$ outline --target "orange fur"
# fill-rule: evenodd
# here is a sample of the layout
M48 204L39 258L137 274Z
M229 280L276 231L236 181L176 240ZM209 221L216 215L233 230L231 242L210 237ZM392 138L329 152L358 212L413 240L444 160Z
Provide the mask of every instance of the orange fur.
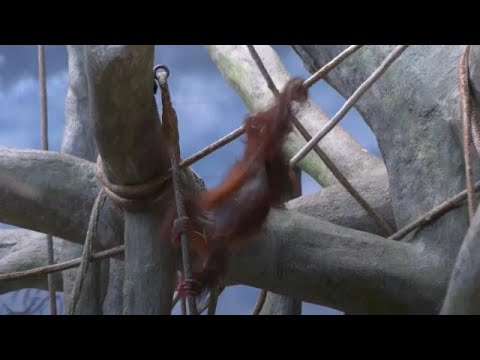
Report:
M283 153L283 145L287 136L292 129L290 121L292 101L305 101L308 97L307 90L302 87L303 80L297 78L289 81L272 106L266 110L249 116L245 120L246 146L243 158L236 163L219 186L201 194L191 194L185 198L185 207L191 224L188 230L189 246L196 257L196 266L202 269L191 276L205 287L216 285L225 273L229 257L252 241L263 225L268 215L270 208L281 205L287 193L291 190L292 180L288 162ZM178 245L180 232L187 229L174 229L173 223L174 215L167 216L168 227L165 231L173 232L173 242ZM176 215L176 210L171 211Z

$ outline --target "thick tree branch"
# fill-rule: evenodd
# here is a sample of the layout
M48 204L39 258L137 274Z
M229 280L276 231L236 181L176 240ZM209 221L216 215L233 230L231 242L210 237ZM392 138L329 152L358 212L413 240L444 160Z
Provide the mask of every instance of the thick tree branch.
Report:
M345 189L342 185L332 185L318 192L300 197L289 201L286 205L287 209L293 210L316 217L329 222L346 227L379 235L383 235L384 231ZM382 174L374 175L360 179L352 180L352 184L365 198L380 215L389 223L394 224L394 220L388 188L388 180L385 170Z
M276 210L271 213L264 235L257 245L244 251L234 262L229 276L230 284L243 284L266 289L273 292L303 299L307 301L353 313L436 313L444 295L450 269L443 266L441 259L436 255L412 244L392 241L370 234L340 227L306 215L286 210Z
M436 313L443 297L449 274L449 268L444 266L439 257L411 244L395 242L370 234L340 227L306 215L286 210L272 212L261 240L257 246L247 250L235 260L230 276L231 284L242 283L274 292L303 299L307 301L353 313ZM0 267L4 263L0 257ZM20 261L24 257L16 257ZM337 198L331 198L333 203Z
M0 210L0 221L6 223L20 227L61 237L80 244L84 241L89 216L96 194L99 190L95 175L95 168L93 163L69 155L43 151L0 148L0 199L2 203ZM116 229L123 229L120 216L110 209L105 209L100 216L99 233L100 244L106 247L116 244L115 237ZM114 228L113 234L108 233Z
M342 225L366 231L380 231L377 226L368 216L365 212L340 185L335 185L327 188L316 194L301 197L287 203L288 209L293 209ZM385 217L390 220L392 216L392 212L389 204L387 186L386 175L375 178L354 181L354 185L365 194L368 201ZM89 179L93 179L93 164L85 162L88 166L83 168L92 176L81 176ZM112 232L112 236L122 237L122 227L117 228L111 228ZM81 233L78 237L83 240L85 228L79 225L75 232ZM335 261L336 254L322 254L316 251L315 255L332 256L331 261ZM257 255L260 259L265 257L265 263L271 260L266 254L260 253ZM323 260L320 258L311 260L314 264L321 264ZM323 272L312 275L312 279L323 276ZM271 233L272 239L267 241L275 241L276 236L275 233ZM116 301L117 298L111 294L107 298ZM113 284L109 284L109 289L116 289ZM298 238L302 238L294 234L292 241ZM114 309L107 313L118 313ZM77 204L80 203L76 200L70 204ZM319 233L315 238L320 238L322 237ZM91 200L90 208L94 200ZM270 222L266 226L271 227ZM118 278L121 284L121 276ZM58 164L56 167L62 169ZM358 261L362 261L359 256ZM283 262L285 260L277 259ZM10 271L6 269L5 272Z
M0 273L5 273L25 270L37 267L48 265L47 254L45 250L45 235L40 233L21 229L5 229L0 231ZM43 275L23 279L18 281L10 281L0 282L0 294L27 288L35 288L48 290L47 277ZM55 273L53 278L55 287L58 291L62 290L62 273ZM57 261L59 254L62 240L54 238L54 257Z
M444 266L439 256L408 243L389 241L375 235L348 229L302 214L285 210L276 210L271 213L265 234L256 246L247 250L235 259L229 276L230 284L244 284L283 294L351 313L362 314L406 314L417 313L432 314L438 312L448 277L450 268Z
M267 85L245 45L207 45L206 49L225 79L240 96L250 111L255 112L263 109L273 101L274 97ZM384 166L381 160L373 155L363 151L361 146L342 128L338 127L321 142L320 146L337 165L347 178L361 177L365 175L375 173L382 170ZM274 50L269 46L256 45L255 47L277 87L281 89L290 77ZM328 121L327 114L310 101L299 108L298 118L312 136ZM324 186L336 183L335 178L318 158L316 154L310 153L299 165L302 169ZM289 138L286 148L287 153L292 156L306 143L303 138L296 130Z
M480 251L480 211L477 211L461 247L453 270L444 302L441 313L445 315L476 315L480 314L480 258L478 255Z
M169 163L153 92L153 46L114 45L86 46L86 65L91 106L91 113L97 145L103 161L103 167L110 182L118 185L141 184L156 176L164 176L168 174ZM171 306L175 274L173 250L169 242L158 238L158 224L165 211L171 192L169 191L165 196L158 210L134 213L125 209L125 253L124 314L170 314Z

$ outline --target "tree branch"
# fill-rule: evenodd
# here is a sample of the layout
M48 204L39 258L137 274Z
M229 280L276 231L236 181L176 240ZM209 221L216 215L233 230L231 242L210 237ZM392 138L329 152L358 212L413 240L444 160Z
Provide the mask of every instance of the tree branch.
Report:
M458 254L448 287L444 303L442 307L441 314L448 315L476 315L480 314L480 259L478 255L480 251L480 211L477 211Z
M436 313L443 297L449 274L449 270L435 253L430 253L411 244L392 241L370 234L337 226L310 216L287 210L275 210L269 217L264 235L256 246L246 250L235 259L229 276L231 284L245 284L326 306L353 313ZM22 255L17 257L19 262L26 258ZM0 266L4 266L5 261L0 257ZM2 272L11 271L3 267ZM25 266L17 270L26 270Z
M273 101L274 97L267 85L245 45L207 45L206 48L222 75L239 95L252 113L263 109ZM347 178L353 178L381 171L384 167L382 160L371 154L362 151L362 147L344 130L338 127L322 141L321 147L336 164ZM255 47L278 89L282 88L290 77L274 50L269 46L262 46L256 45ZM319 131L328 120L327 115L310 100L304 105L298 108L298 118L308 131L312 135ZM306 156L299 164L302 169L324 186L336 183L335 178L318 158L316 154L311 154ZM293 156L306 142L296 129L290 136L286 148L288 155Z
M6 273L20 271L42 266L48 265L48 260L45 248L44 234L27 230L19 229L5 229L0 231L0 273ZM27 288L36 288L44 290L48 290L47 277L44 275L21 279L18 281L10 281L0 282L0 294ZM55 273L53 277L55 287L58 291L62 290L62 273ZM62 240L54 238L54 258L58 259L61 247Z
M48 233L78 243L82 245L87 228L89 215L96 195L99 189L95 176L95 168L93 163L69 155L43 151L0 148L0 200L2 204L0 208L0 221L16 226L44 233ZM103 247L107 247L118 244L115 238L116 231L109 235L111 229L123 229L121 217L107 205L100 217L99 228L99 238Z
M286 203L286 208L319 218L326 221L349 228L380 235L384 234L384 231L345 189L342 185L332 185L318 192L300 197L292 200ZM394 224L394 219L388 187L388 178L385 171L382 173L359 179L352 180L352 185L358 190L379 214L390 224Z
M91 97L91 112L97 145L102 159L105 173L110 182L117 185L140 184L156 176L166 176L169 168L169 162L153 92L154 79L153 74L153 46L114 45L92 46L86 48L86 64L89 93ZM173 250L169 242L158 238L158 224L165 212L171 192L169 191L158 209L142 212L125 211L125 249L124 314L170 314L175 274Z
M0 199L4 206L0 207L0 221L6 223L20 227L64 238L79 244L83 243L88 223L89 216L96 194L99 190L95 177L95 168L93 163L69 155L35 150L25 150L0 148ZM124 228L120 216L110 208L101 213L99 225L99 238L103 247L117 245L116 231ZM112 234L108 232L115 230Z
M303 214L285 210L274 210L271 214L263 237L256 246L246 250L235 259L229 276L229 284L243 284L265 289L279 294L283 294L347 312L359 314L406 314L417 313L432 314L438 311L450 269L445 267L437 255L407 243L390 241L375 235L344 228Z

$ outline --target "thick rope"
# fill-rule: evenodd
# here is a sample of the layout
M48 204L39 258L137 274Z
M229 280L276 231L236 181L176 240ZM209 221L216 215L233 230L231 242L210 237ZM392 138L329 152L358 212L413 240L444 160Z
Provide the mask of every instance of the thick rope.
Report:
M168 175L157 176L141 184L127 185L120 185L111 183L105 174L102 159L100 155L97 156L97 177L103 185L105 193L115 204L124 209L132 211L141 210L156 205L163 197L164 193L168 190L171 185L171 178L170 174Z

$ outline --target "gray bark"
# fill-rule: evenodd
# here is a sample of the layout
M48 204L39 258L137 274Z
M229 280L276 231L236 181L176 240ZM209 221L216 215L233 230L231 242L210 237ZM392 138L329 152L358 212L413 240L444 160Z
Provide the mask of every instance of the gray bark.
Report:
M64 238L79 244L83 243L88 223L89 216L96 194L99 190L95 177L95 168L93 163L69 155L36 150L27 150L0 148L0 198L4 206L0 206L0 221L12 225L45 233ZM111 226L123 226L120 221L114 219L106 212L102 211L100 215L100 223L103 245L108 247L109 243L104 237L109 235L107 229Z
M97 145L102 158L106 175L110 182L121 185L142 183L154 177L167 175L169 164L153 92L153 46L140 46L113 45L109 46L86 46L86 66L91 105L91 113ZM168 241L158 238L158 223L166 209L169 201L163 201L158 211L124 212L125 222L125 239L124 314L170 314L175 274L173 250ZM170 194L165 194L165 200L169 200Z
M302 309L302 301L291 297L279 294L268 292L266 298L264 306L259 315L301 315Z
M370 219L363 209L358 206L348 193L339 185L335 185L315 194L289 201L286 205L289 210L294 210L344 226L349 226L355 229L381 233L380 229ZM388 219L392 212L390 206L385 177L371 182L367 179L355 181L354 185L365 193L366 197L381 214ZM123 269L123 260L114 260L119 264L115 266L111 264L110 269L111 273L115 272L119 274L116 278L110 278L108 292L104 303L104 313L109 314L120 314L119 305L121 301ZM21 255L15 256L19 263L8 262L0 257L0 265L2 273L29 269L33 267L21 259L34 259L37 255L31 245L35 243L32 240L16 246L17 251L22 251ZM123 234L123 226L107 228L107 231L111 231L110 236L122 238ZM77 229L79 239L84 239L86 229L80 225ZM303 239L302 234L300 233L292 237L292 243L298 240L301 245ZM85 176L94 184L93 167L90 163L88 170L92 176ZM321 272L312 276L316 278L325 276L325 268L316 268ZM46 261L39 257L35 266L45 265ZM42 288L47 283L38 281L34 287ZM356 258L357 250L352 249L351 258ZM63 245L57 245L58 239L55 239L55 249ZM259 253L257 257L262 258L267 254ZM279 257L273 261L287 261ZM288 293L288 282L283 290ZM4 284L12 287L14 283L8 282ZM99 233L99 240L103 239L103 233ZM117 304L109 307L105 305L110 303ZM60 237L66 238L65 234L59 234ZM265 262L269 261L269 257L265 257ZM93 198L88 206L93 205ZM71 203L78 204L78 199ZM270 241L275 242L275 235ZM119 224L121 219L117 213ZM304 247L298 248L303 252ZM335 276L331 272L328 276ZM51 220L44 223L53 223ZM266 226L272 226L270 222ZM57 166L62 172L62 168ZM320 300L319 304L323 305Z
M459 98L456 76L458 61L464 46L445 45L425 46L410 46L373 87L361 98L356 107L376 136L387 168L393 211L397 227L401 227L419 217L437 205L465 188L465 183ZM439 255L445 268L451 269L468 227L468 217L464 207L447 213L438 220L412 234L410 241ZM329 74L326 80L346 98L358 87L393 48L393 46L366 46ZM308 45L295 45L294 48L303 60L308 71L313 72L342 50L344 46Z
M19 271L47 265L48 261L47 253L45 250L45 235L37 232L21 229L5 229L0 231L0 274ZM0 282L0 294L2 294L26 288L36 288L46 290L48 289L47 277L43 275L41 276L29 277L16 281L8 281ZM54 258L56 262L59 259L62 240L54 238ZM62 291L63 286L61 273L55 273L54 278L54 286L57 291Z
M264 305L261 310L259 314L262 315L302 315L302 303L301 299L297 299L293 297L281 294L276 294L271 292L267 292ZM299 167L295 167L296 180L298 183L298 187L292 189L291 193L289 197L284 200L286 201L290 199L301 197L302 192L302 172Z
M383 235L384 231L345 189L342 185L332 185L318 192L300 197L289 201L286 205L287 209L293 210L323 219L332 223L358 230L373 233L379 235ZM388 181L386 173L385 173L353 180L351 182L356 189L363 195L376 211L390 224L394 224L395 220L393 214L388 187Z
M450 269L443 267L439 256L413 244L385 240L379 236L345 228L307 215L287 210L275 210L269 217L266 228L256 246L247 249L234 260L229 276L229 285L244 284L314 303L353 313L435 313L438 309L443 297ZM16 270L21 270L29 267L21 264ZM25 257L28 252L28 245L23 251ZM4 262L0 257L0 266Z
M432 314L439 311L450 269L444 266L441 256L409 243L390 241L378 236L338 226L313 217L287 210L276 210L271 212L268 223L258 244L246 250L234 259L229 276L229 285L243 284L294 297L309 302L319 304L350 313L361 314Z
M445 300L442 307L441 313L445 315L476 315L480 314L480 259L478 255L480 251L480 212L478 209L460 250L452 274L447 291Z
M448 269L438 265L440 259L435 256L416 249L413 245L388 241L376 236L343 228L291 211L272 212L267 224L265 236L260 241L260 245L241 255L234 264L230 277L232 284L245 283L260 288L265 288L276 293L291 295L311 302L336 308L343 311L356 311L360 312L373 311L398 313L407 312L432 312L442 299L442 280L448 277ZM360 294L359 286L369 289L366 294L362 294L365 303L357 307L358 299L352 296L355 288ZM382 308L375 310L374 302L378 295L377 291L382 293ZM347 207L346 209L337 208L338 214L337 218L351 206L347 201L339 201ZM412 287L421 289L412 295L406 290ZM336 197L330 199L331 205L339 200ZM344 303L337 303L340 297ZM120 234L119 230L114 230L115 234Z
M97 156L97 151L89 114L89 100L84 59L85 45L67 45L68 63L68 88L65 106L65 125L60 152L94 162ZM108 259L100 262L90 264L76 309L76 314L101 314L103 294L108 282L104 275L108 273ZM64 305L64 309L68 309L71 299L71 292L76 275L77 269L63 271ZM59 259L60 262L80 257L82 253L82 245L62 241L62 247ZM105 280L101 283L102 267Z

